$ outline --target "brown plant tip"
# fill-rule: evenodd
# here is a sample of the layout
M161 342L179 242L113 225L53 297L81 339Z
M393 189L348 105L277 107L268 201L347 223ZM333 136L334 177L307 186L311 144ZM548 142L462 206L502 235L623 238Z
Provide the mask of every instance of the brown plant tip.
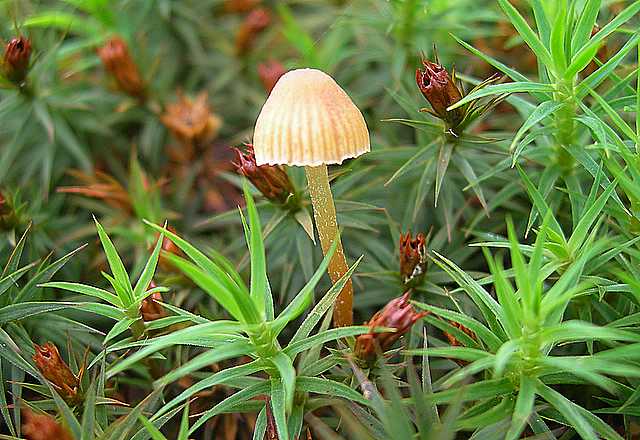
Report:
M427 257L426 238L424 234L420 233L413 239L410 231L406 235L400 234L399 247L400 273L401 279L404 285L414 285L420 283L424 277L427 267Z
M454 321L448 321L450 325L457 328L462 331L470 337L475 340L477 338L474 332L469 329L463 325ZM460 346L462 345L454 335L445 331L444 334L448 341L451 346Z
M278 61L272 60L259 64L257 70L261 81L266 92L270 93L273 88L282 75L284 75L287 71L286 67Z
M77 402L79 383L79 378L73 374L66 362L62 359L56 346L52 342L48 342L43 345L34 344L35 354L32 358L37 368L47 380L53 384L61 396L68 402Z
M18 211L14 205L14 201L0 191L0 231L7 231L12 229L16 227L20 222L20 217Z
M225 0L223 7L225 12L230 13L243 13L248 12L252 10L261 4L261 0Z
M102 200L111 207L124 213L129 214L133 212L133 202L129 193L125 187L112 176L101 171L97 171L92 175L79 170L68 170L67 173L79 182L79 185L56 188L56 191L60 193L76 194L83 196Z
M208 102L208 92L202 92L194 99L186 98L182 93L178 93L178 101L167 105L163 114L160 118L162 122L172 134L184 147L191 148L202 148L216 138L223 121L217 115L213 114Z
M163 237L161 248L162 252L159 257L158 264L161 269L168 272L175 271L175 267L171 261L165 254L171 254L182 257L185 255L180 248L171 240L167 236ZM165 228L174 234L178 234L177 230L173 227L169 225ZM159 239L160 233L156 234L156 239ZM153 251L153 247L150 247L149 251Z
M416 71L416 82L420 91L430 104L435 115L446 122L451 127L456 127L464 119L464 112L462 108L458 108L451 111L447 111L448 107L454 104L462 99L462 93L456 84L453 79L442 65L423 59L422 64L423 69L418 68Z
M32 50L31 43L29 39L23 36L19 36L10 40L5 48L3 60L3 70L6 77L11 81L17 84L21 84L24 80L28 72Z
M396 341L403 335L408 332L415 322L428 314L428 312L417 312L409 302L410 294L409 290L400 297L393 299L381 310L376 313L367 324L371 332L357 336L355 352L357 357L363 360L369 361L373 360L377 357L377 353L386 351L391 348ZM394 328L395 332L374 333L373 330L378 327Z
M22 437L27 440L73 440L71 433L51 416L45 413L40 414L35 412L28 408L24 408L21 412L22 419L21 432Z
M10 210L9 209L8 203L5 197L1 191L0 192L0 216L2 216L8 214Z
M276 424L275 418L273 414L271 400L268 396L265 398L266 402L265 407L266 411L267 421L267 425L265 433L264 440L279 440L279 437Z
M250 50L258 35L270 25L272 20L271 14L267 8L256 8L251 11L240 26L236 35L235 45L236 51L240 56L246 53Z
M477 337L474 332L463 325L455 321L447 320L449 324L463 332L471 338L477 341ZM450 333L445 331L444 335L447 339L450 345L455 347L464 345L456 338L456 336ZM459 359L453 359L458 365L463 366L467 365L469 362Z
M284 204L288 201L289 197L295 193L294 187L285 170L282 166L274 165L257 165L254 150L252 144L246 144L244 152L236 148L234 149L237 155L237 162L233 162L238 173L246 177L266 198L272 202L280 204Z
M167 316L166 312L163 307L160 303L162 300L162 296L160 292L155 292L149 296L144 299L141 304L140 311L142 318L145 322L153 321ZM152 289L156 287L155 283L152 281L149 286L149 289Z
M114 79L119 89L123 92L133 97L140 99L144 99L146 95L146 87L136 64L130 54L127 43L120 37L116 36L107 40L104 45L97 50L99 56L105 68L111 75Z

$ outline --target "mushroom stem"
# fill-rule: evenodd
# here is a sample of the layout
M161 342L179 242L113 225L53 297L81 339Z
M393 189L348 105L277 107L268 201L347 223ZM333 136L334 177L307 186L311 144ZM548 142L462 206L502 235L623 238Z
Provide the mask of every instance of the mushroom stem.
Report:
M329 183L327 165L319 166L309 166L305 167L309 191L313 207L315 221L324 256L328 251L336 238L340 240L336 216L336 211ZM338 296L333 317L334 327L340 327L352 325L353 321L352 305L353 301L353 292L352 283L350 278ZM328 266L328 273L333 283L337 282L348 270L342 245L340 241Z

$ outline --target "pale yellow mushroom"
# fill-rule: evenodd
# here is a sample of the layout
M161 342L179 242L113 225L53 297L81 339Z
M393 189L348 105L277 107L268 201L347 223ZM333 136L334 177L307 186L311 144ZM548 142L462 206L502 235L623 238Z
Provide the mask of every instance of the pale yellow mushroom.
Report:
M257 164L304 166L313 207L315 221L323 252L327 253L338 234L335 206L329 184L327 164L340 164L343 160L356 157L370 150L369 132L362 114L342 88L327 73L314 69L299 69L288 72L280 78L264 105L256 122L253 141ZM353 292L351 279L340 293L334 312L334 326L344 326L353 324L352 308ZM347 272L348 268L341 243L340 242L327 270L334 283Z

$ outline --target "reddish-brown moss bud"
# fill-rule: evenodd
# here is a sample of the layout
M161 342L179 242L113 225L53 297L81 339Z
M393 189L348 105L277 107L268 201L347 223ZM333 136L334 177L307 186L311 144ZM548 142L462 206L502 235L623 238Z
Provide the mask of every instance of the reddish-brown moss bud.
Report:
M106 41L104 45L98 49L98 54L105 68L112 76L116 82L119 89L123 92L133 97L140 99L144 99L146 95L145 84L139 72L138 68L130 54L127 43L122 38L115 36Z
M161 247L162 252L161 253L158 262L159 267L163 270L168 272L176 270L173 264L165 254L171 254L179 256L184 256L184 254L179 247L174 244L166 235L163 239ZM175 228L171 226L167 226L167 230L177 235L177 232ZM156 234L156 239L159 238L160 234ZM150 247L149 251L153 251L153 247Z
M32 48L30 40L22 36L11 39L5 48L3 60L3 71L7 79L17 84L21 84L26 77L29 67Z
M59 187L56 191L60 193L78 194L87 197L98 199L103 201L109 206L127 214L133 213L133 203L130 195L126 188L114 177L102 171L96 170L94 174L88 174L82 171L73 169L66 172L79 182L76 186Z
M12 213L12 209L9 204L8 200L4 197L2 193L0 193L0 230L10 230L14 225L14 219Z
M272 60L258 65L258 74L263 85L268 94L269 94L281 76L287 72L286 68L283 64L278 61Z
M457 328L473 339L475 340L476 336L474 332L469 329L461 324L454 321L448 321L450 325ZM450 345L455 346L460 346L462 345L454 335L445 331L444 334L448 341Z
M237 34L235 44L237 53L241 55L249 51L259 33L260 33L268 27L271 22L271 13L266 8L258 8L251 11L240 26Z
M162 300L162 296L160 292L155 292L143 300L140 309L140 313L144 321L148 322L151 321L166 317L166 312L160 303ZM149 286L149 289L152 289L156 287L155 283L152 281Z
M238 163L234 162L238 173L247 177L252 184L269 200L276 203L283 204L287 202L290 196L294 194L295 190L291 181L284 168L280 166L264 165L257 166L254 151L252 145L247 144L245 152L235 149L238 156Z
M74 375L67 364L62 358L56 346L52 342L48 342L41 346L34 343L35 354L32 358L38 369L47 380L53 384L60 395L69 402L77 403L79 387L79 378Z
M466 335L475 340L477 340L477 336L474 332L463 325L454 321L448 320L449 324L465 333ZM445 331L444 334L448 341L451 346L462 346L462 343L457 339L455 335ZM468 362L460 359L453 359L458 365L464 366L468 364Z
M426 272L427 264L427 258L426 239L424 234L420 233L416 235L415 239L412 239L411 231L405 235L401 234L399 242L400 275L402 281L406 286L418 284L423 279Z
M0 216L7 215L10 211L7 200L6 199L4 195L0 191Z
M28 408L21 410L22 420L22 437L28 440L74 440L69 431L65 428L53 417L45 413L40 414L35 412Z
M15 200L11 198L7 194L0 191L0 231L5 230L10 230L16 227L20 222L20 216L18 210L15 205Z
M215 139L222 124L222 120L217 115L213 114L208 103L208 96L207 92L202 92L194 99L187 98L182 93L178 93L178 101L167 105L161 119L162 123L168 128L176 139L182 144L187 147L203 147L208 143Z
M267 425L265 433L264 440L279 440L279 436L278 433L275 418L271 406L271 399L268 397L265 398L266 403L265 405L267 420Z
M151 295L143 300L140 309L143 320L147 322L156 320L162 318L166 317L166 313L163 307L159 303L162 299L160 292L156 292Z
M225 0L224 5L224 11L228 13L242 13L249 12L260 4L262 0Z
M462 99L462 94L452 78L442 65L427 60L422 60L423 69L416 69L416 82L422 94L429 102L435 115L446 122L449 127L454 128L464 119L464 112L462 108L458 108L451 111L447 111L448 107L454 104Z
M381 310L376 313L367 324L370 329L370 333L364 334L357 337L355 352L358 357L363 360L370 361L376 358L378 351L383 352L391 348L394 343L403 335L408 332L412 325L421 318L427 315L427 312L416 312L414 308L409 302L410 292L408 291L400 297L396 298L391 301ZM377 327L383 327L392 328L396 330L395 332L374 333L373 330Z

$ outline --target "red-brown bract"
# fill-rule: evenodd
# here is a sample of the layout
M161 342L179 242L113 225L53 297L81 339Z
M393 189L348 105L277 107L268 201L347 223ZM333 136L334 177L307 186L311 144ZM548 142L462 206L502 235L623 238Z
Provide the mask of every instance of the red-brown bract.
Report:
M426 271L427 263L427 258L426 239L424 234L419 233L413 239L410 231L405 235L401 234L399 242L400 275L402 281L405 285L417 283L423 279Z
M461 107L450 111L446 109L462 99L462 93L456 84L453 79L442 65L423 59L422 64L424 70L420 69L416 69L416 82L423 96L427 99L431 106L435 115L446 122L451 127L455 127L464 119L464 112Z
M400 297L393 299L381 310L376 313L368 323L371 332L358 336L356 343L356 355L361 359L367 361L374 360L378 354L390 349L395 342L403 335L408 332L415 322L428 314L428 312L416 312L414 308L409 302L410 294L409 290ZM395 329L395 332L384 332L374 333L373 330L379 327L383 327Z
M27 38L22 36L11 39L5 48L3 60L3 70L6 77L15 83L23 83L28 71L32 49L31 41Z
M67 364L62 358L56 346L52 342L48 342L43 345L34 344L35 354L32 358L38 369L46 379L54 385L57 391L63 398L69 402L75 402L78 397L79 378L73 373Z
M125 40L120 37L116 36L106 41L104 45L98 49L98 54L105 68L112 76L116 82L119 89L123 92L129 95L140 99L144 99L146 95L146 86L141 76L137 66L130 54L128 46Z
M276 203L284 204L295 191L293 185L286 172L282 166L264 165L257 166L253 147L251 144L246 144L246 148L244 152L235 148L237 154L238 162L234 162L237 172L247 177L252 184L269 200Z

